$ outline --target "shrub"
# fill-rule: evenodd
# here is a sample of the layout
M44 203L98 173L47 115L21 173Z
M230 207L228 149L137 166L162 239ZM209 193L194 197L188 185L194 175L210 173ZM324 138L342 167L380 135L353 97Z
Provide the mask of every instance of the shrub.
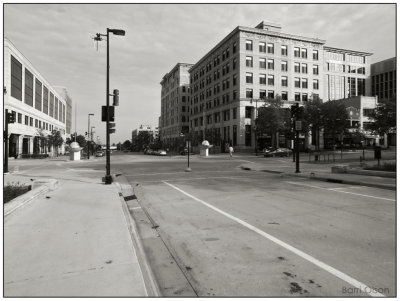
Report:
M369 166L365 167L366 171L367 170L383 171L396 172L396 163L394 162L384 162L383 165L377 166L379 165Z
M3 194L3 202L6 203L15 198L31 190L31 186L29 185L20 184L19 182L13 183L15 182L10 182L12 183L6 183L8 184L4 187Z

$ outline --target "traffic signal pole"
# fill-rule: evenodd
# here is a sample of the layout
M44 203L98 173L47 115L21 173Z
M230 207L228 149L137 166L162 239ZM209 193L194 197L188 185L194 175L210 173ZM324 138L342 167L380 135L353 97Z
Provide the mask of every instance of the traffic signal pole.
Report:
M8 142L9 141L8 134L8 128L9 120L8 109L5 109L5 121L4 140L4 161L3 172L4 174L8 174L9 173L8 168L8 153L9 149Z
M296 169L295 173L300 173L299 164L299 132L300 131L296 130L296 143L295 141L296 147Z
M110 121L109 106L109 28L107 28L107 59L107 68L106 75L107 73L106 79L107 83L106 84L106 108L107 106L106 115L106 165L106 169L105 184L111 184L112 182L112 178L110 172L110 140L109 125Z

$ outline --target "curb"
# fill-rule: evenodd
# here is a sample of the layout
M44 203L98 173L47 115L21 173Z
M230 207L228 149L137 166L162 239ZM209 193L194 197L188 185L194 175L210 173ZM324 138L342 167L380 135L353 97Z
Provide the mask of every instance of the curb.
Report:
M122 185L115 180L113 175L114 180L113 182L119 191L119 196L121 204L127 224L136 255L139 261L139 265L143 279L144 285L147 293L147 297L162 297L158 284L151 268L142 243L139 237L138 230L137 226L135 221L129 212L129 210L123 195L122 193L123 189ZM147 277L142 274L144 269ZM130 185L128 186L132 189Z

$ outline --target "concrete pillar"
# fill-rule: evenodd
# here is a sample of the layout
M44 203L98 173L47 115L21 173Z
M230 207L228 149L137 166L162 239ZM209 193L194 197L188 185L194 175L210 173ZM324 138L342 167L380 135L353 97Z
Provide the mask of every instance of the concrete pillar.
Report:
M34 137L30 137L29 140L29 148L28 152L29 154L33 154L34 144Z

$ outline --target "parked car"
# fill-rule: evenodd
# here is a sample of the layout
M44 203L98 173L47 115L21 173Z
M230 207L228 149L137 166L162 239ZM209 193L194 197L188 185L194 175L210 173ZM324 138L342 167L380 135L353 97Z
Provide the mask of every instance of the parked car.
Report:
M104 151L97 151L96 153L96 157L103 157L104 155Z
M270 148L268 151L264 152L264 157L287 157L291 155L292 155L292 150L285 148Z
M189 149L185 148L179 153L182 155L187 155L188 154L188 150Z
M164 150L159 150L158 152L157 150L157 155L162 156L166 156L167 154L168 153Z

